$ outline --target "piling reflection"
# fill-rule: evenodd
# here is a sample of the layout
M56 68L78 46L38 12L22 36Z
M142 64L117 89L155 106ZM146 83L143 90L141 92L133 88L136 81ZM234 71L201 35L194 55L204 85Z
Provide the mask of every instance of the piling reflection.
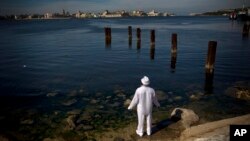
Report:
M153 43L150 48L150 59L153 60L154 60L155 56L155 45Z
M137 40L137 50L140 50L141 48L141 40Z
M243 26L242 35L243 38L245 38L249 36L250 24L245 23Z
M173 72L175 71L177 58L177 52L173 53L171 53L171 65L170 66Z
M133 47L132 46L132 37L129 37L128 44L129 44L129 48Z
M213 92L213 84L214 72L211 73L207 72L205 74L205 80L204 91L208 94L214 93Z

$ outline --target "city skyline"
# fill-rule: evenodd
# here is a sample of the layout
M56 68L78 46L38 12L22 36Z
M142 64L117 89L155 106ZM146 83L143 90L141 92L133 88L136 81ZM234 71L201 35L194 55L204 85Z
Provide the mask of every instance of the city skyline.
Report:
M197 13L222 9L242 7L243 5L248 6L250 5L250 1L242 0L183 0L125 0L67 0L45 0L41 1L29 0L0 0L0 15L9 14L24 14L22 13L31 14L38 13L40 14L49 12L52 13L57 12L61 12L63 8L71 13L75 13L79 10L89 12L101 12L105 10L124 10L128 11L135 10L144 10L148 11L154 9L164 12L165 11L169 11L175 13L179 15L186 15L193 12Z

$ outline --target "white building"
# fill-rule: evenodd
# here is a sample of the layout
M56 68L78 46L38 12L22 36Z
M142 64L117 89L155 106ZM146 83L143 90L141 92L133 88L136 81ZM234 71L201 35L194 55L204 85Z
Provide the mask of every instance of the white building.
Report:
M46 19L50 19L54 16L50 13L46 13L45 15L44 13L44 18Z
M160 13L155 11L156 10L153 10L148 13L146 14L149 16L160 16Z
M122 17L123 15L123 13L118 11L119 12L113 12L111 13L107 10L105 10L101 15L101 17L110 18Z
M143 16L147 16L147 15L144 11L138 10L136 10L132 12L131 16L137 16L139 17Z

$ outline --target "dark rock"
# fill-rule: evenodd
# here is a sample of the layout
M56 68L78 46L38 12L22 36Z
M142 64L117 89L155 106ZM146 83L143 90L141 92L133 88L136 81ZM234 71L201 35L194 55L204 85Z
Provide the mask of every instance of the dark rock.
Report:
M66 101L62 103L64 106L70 106L76 103L78 101L76 99L73 99Z
M50 92L52 93L49 93L45 96L49 97L53 97L57 95L59 93L55 92Z
M77 92L78 91L75 90L71 91L68 95L69 97L73 97L77 96Z
M167 99L168 97L168 95L163 91L158 90L154 93L156 93L156 96L159 101L162 101Z
M67 115L78 115L82 112L81 111L80 109L74 109L76 110L69 111L68 110Z
M64 130L73 130L76 126L74 122L76 117L75 115L69 115L71 116L67 117L65 121L66 121L65 124L66 124Z
M179 101L183 99L181 96L177 96L173 98L175 101Z
M35 120L29 119L25 120L22 120L20 123L20 124L31 125L35 122L33 121Z
M77 126L76 129L76 130L80 131L78 130L90 131L88 130L93 130L95 128L93 127L94 126L81 124Z
M224 92L228 95L235 98L243 100L250 100L250 83L248 82L243 82L239 81L241 82L236 82L234 85L234 86L228 88L228 89Z
M226 94L232 97L239 99L246 100L250 100L250 89L246 88L236 87L231 87L226 90Z
M63 138L59 137L57 138L46 138L42 140L44 141L65 141Z
M121 104L118 102L116 102L112 104L109 105L114 108L115 107L119 107Z
M120 137L115 137L113 141L124 141L126 140Z
M92 104L95 104L99 102L98 100L93 99L89 102Z

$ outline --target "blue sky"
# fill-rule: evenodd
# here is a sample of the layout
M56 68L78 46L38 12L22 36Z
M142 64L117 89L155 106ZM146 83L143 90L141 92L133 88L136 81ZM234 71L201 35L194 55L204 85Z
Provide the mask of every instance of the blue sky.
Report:
M184 15L193 12L199 13L200 12L210 11L227 8L231 8L242 7L244 1L246 6L250 6L250 0L40 0L41 1L35 0L0 0L0 14L16 14L25 13L32 14L30 13L60 12L64 9L69 12L74 13L79 10L83 11L92 12L100 12L104 10L118 10L122 9L127 10L134 10L139 9L147 11L150 10L155 9L163 12L168 11L173 12L180 15Z

